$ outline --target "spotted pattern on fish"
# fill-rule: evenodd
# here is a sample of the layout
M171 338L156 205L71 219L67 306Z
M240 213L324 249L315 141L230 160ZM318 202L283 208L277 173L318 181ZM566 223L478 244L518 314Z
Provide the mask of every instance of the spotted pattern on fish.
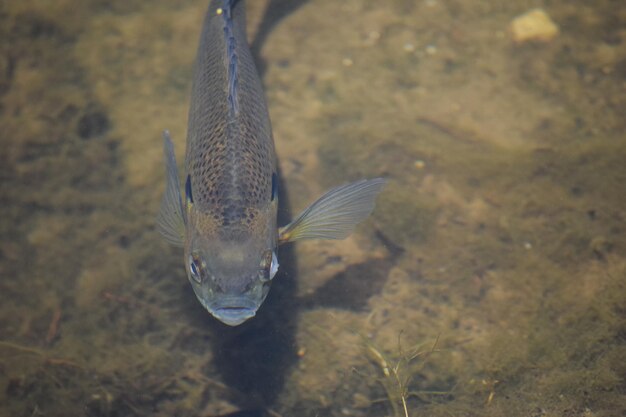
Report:
M238 85L237 62L238 58L237 53L237 42L234 33L231 9L234 4L234 0L223 0L223 6L222 13L224 25L224 35L226 42L226 48L227 54L226 61L228 64L228 102L230 114L233 117L238 111L237 89Z
M250 225L272 198L272 176L276 171L276 161L270 123L261 83L246 41L244 1L234 1L231 9L229 1L214 0L209 9L207 19L220 20L204 25L199 46L190 107L186 160L186 169L191 179L195 209L210 216L223 235L243 230Z

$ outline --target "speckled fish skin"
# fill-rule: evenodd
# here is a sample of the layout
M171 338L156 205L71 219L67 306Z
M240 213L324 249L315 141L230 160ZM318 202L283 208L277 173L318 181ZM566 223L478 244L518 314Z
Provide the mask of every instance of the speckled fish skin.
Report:
M247 43L243 0L213 0L206 14L199 45L192 89L185 162L185 198L181 195L174 148L168 132L164 131L164 148L166 172L166 187L157 221L160 232L168 242L184 248L187 275L198 300L216 318L227 325L236 326L254 316L266 297L272 280L278 269L277 244L307 239L343 239L351 233L355 225L367 217L373 209L376 197L384 185L385 179L361 180L331 189L284 227L277 228L278 189L277 165L270 123L261 83Z
M244 1L213 0L207 11L198 48L189 115L185 168L190 183L191 195L187 195L187 216L185 251L195 262L205 284L191 280L199 300L214 316L228 324L235 325L252 316L263 301L269 289L269 282L263 278L265 263L276 250L278 231L276 223L277 213L277 198L272 198L272 179L276 172L276 159L269 117L262 87L246 38Z
M230 238L232 234L247 229L248 224L261 212L265 211L270 201L272 174L276 172L276 161L269 117L261 83L246 40L244 1L236 1L232 10L228 10L229 1L215 0L211 3L205 20L198 50L189 116L186 158L186 169L191 178L195 209L210 216L226 238Z

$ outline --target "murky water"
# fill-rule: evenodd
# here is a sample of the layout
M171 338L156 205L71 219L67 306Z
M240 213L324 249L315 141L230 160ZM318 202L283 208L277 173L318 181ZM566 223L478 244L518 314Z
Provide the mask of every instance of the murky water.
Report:
M626 4L618 1L519 1L447 0L248 1L250 33L262 69L289 206L297 212L328 187L364 177L384 176L390 179L373 216L346 242L305 242L282 251L281 273L257 319L232 330L214 321L196 301L183 271L180 252L164 243L155 231L154 219L164 185L160 131L168 127L182 156L192 67L205 1L20 0L0 2L0 231L0 416L299 416L617 416L626 414L626 163ZM551 42L515 44L508 26L515 17L539 5L561 28Z

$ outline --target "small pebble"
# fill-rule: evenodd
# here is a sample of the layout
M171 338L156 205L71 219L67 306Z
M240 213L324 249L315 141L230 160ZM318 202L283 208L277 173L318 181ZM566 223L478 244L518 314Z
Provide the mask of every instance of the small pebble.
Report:
M426 53L430 55L433 55L437 53L437 48L436 46L431 44L431 45L426 46Z
M522 43L531 41L536 42L548 42L557 36L559 32L559 28L543 9L535 8L513 19L510 25L510 30L513 40L517 43Z
M368 34L368 38L372 40L376 40L380 39L381 35L380 32L376 31L370 31Z
M370 46L377 44L380 39L381 35L380 32L373 30L368 33L364 41L365 45Z

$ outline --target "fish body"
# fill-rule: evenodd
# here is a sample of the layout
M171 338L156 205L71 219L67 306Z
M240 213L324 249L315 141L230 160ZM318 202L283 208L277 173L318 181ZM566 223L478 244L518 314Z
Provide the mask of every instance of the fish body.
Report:
M277 228L278 188L277 164L270 122L261 82L246 39L244 0L213 0L206 13L196 59L189 113L185 169L184 199L181 194L173 145L168 132L163 133L166 168L166 189L157 221L161 233L169 242L184 247L186 272L198 300L216 318L226 324L235 326L254 316L267 295L272 279L278 270L277 247L279 243L309 238L336 239L346 237L356 224L372 211L375 198L384 183L383 179L364 180L331 190L284 228Z

